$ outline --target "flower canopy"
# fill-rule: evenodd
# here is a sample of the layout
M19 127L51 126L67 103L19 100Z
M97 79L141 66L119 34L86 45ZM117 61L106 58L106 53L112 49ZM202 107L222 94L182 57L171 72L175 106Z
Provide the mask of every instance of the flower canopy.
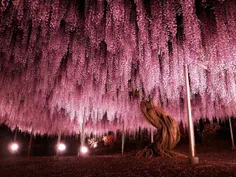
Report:
M186 122L186 102L184 72L184 64L188 64L189 71L193 117L196 121L201 117L218 117L236 115L236 0L110 0L2 0L0 6L0 122L4 122L12 128L16 126L25 131L32 129L39 133L57 133L58 131L71 134L80 132L84 121L86 132L102 132L119 129L123 126L127 129L132 131L140 127L150 127L143 119L139 106L141 99L153 98L178 121Z

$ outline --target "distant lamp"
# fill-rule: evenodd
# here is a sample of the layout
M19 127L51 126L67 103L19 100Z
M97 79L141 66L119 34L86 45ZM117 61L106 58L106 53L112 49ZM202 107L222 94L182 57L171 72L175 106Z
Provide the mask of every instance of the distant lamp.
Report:
M19 148L19 145L17 143L14 143L10 144L10 151L13 153L17 152Z
M97 148L97 142L93 144L93 148Z
M60 143L59 145L58 143L57 149L61 152L65 151L66 149L66 145L64 143Z
M88 148L86 146L82 146L80 149L80 152L83 154L87 154L88 152Z

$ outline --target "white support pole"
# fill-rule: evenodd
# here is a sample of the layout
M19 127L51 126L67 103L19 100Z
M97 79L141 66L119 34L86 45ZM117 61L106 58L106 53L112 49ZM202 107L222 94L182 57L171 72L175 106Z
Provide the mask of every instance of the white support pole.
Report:
M152 126L151 131L151 143L155 142L154 141L154 130Z
M16 142L18 129L16 126L15 131L14 138L14 142Z
M61 139L61 133L59 133L58 136L56 148L56 155L57 157L59 153L58 148L59 143L60 145Z
M137 130L135 129L133 133L133 138L135 142L136 139L136 134Z
M125 134L124 125L123 123L122 134L122 156L124 154L124 150L125 140Z
M16 125L15 131L14 138L13 142L16 143L18 130L17 126ZM13 157L15 154L16 153L12 153Z
M140 129L140 141L143 142L143 134L141 126Z
M195 142L194 131L194 127L192 119L191 109L190 92L189 79L188 70L188 66L186 63L184 66L185 74L186 90L187 102L188 110L187 108L188 112L188 123L189 135L190 151L191 154L190 159L191 164L195 164L199 163L199 158L197 157L195 157Z
M28 147L28 157L30 157L31 153L31 148L33 135L33 131L31 131L29 144Z
M83 119L82 128L81 141L81 146L84 146L85 144L85 130L84 132L85 126L85 119L86 113L86 109L85 107Z
M230 131L231 135L232 147L233 150L236 149L234 141L234 137L232 127L231 117L229 117L229 121Z
M80 137L80 143L81 143L78 149L78 156L80 156L80 152L81 146L82 148L85 144L85 124L86 116L85 118L86 114L86 108L84 108L83 122L82 123Z

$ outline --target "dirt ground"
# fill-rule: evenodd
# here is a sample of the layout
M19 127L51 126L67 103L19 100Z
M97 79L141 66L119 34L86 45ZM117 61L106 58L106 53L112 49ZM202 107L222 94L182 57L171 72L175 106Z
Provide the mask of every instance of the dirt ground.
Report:
M220 176L225 177L232 176L236 176L236 150L231 150L230 143L215 142L217 143L206 145L196 145L196 152L200 162L199 164L192 165L188 163L188 158L180 157L171 158L163 157L158 157L151 159L143 159L145 158L137 159L135 156L136 151L128 152L122 156L121 154L104 155L100 155L84 157L64 157L62 156L57 158L51 157L11 157L0 159L0 177L62 177L66 176L71 177L121 177L149 177L153 176L184 177L190 176L192 177L197 176L201 177L206 176ZM183 145L178 145L175 151L188 155L188 144Z

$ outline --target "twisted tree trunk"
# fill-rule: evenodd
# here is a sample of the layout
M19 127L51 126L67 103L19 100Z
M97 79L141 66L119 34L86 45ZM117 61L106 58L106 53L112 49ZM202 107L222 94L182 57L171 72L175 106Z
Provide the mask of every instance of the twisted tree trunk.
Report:
M160 156L166 155L167 156L171 156L169 157L179 154L172 151L173 150L180 139L180 131L177 122L160 107L155 105L152 99L149 101L142 101L140 105L141 110L145 119L155 127L156 127L158 131L158 135L154 141L153 143L141 150L136 154L137 157L141 157L143 156L149 158L153 156L153 155Z

